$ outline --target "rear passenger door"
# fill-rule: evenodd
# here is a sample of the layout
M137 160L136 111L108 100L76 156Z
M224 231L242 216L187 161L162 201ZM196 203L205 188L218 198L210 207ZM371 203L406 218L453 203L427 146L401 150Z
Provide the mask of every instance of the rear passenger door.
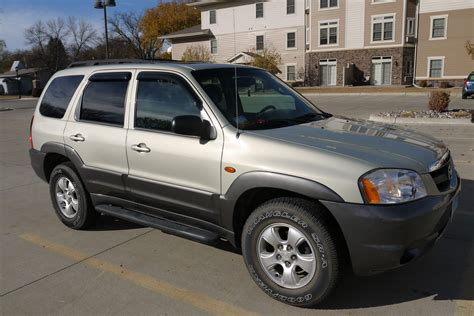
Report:
M127 138L127 152L129 164L129 173L128 182L131 190L136 199L141 203L171 212L216 223L219 221L219 214L216 209L213 200L220 191L220 168L223 143L222 132L217 122L213 121L204 108L200 98L186 79L177 74L162 72L149 72L143 71L138 74L136 84L136 99L134 113L131 117L129 130ZM174 118L183 115L197 116L210 122L216 128L217 138L213 140L203 141L199 137L179 135L171 132L171 123ZM136 151L138 146L147 151Z
M122 176L128 174L128 166L125 149L126 135L126 107L129 83L132 76L132 72L100 72L90 76L72 116L71 115L64 132L65 143L78 153L84 164L81 173L88 189L93 193L114 196L122 196L125 191Z

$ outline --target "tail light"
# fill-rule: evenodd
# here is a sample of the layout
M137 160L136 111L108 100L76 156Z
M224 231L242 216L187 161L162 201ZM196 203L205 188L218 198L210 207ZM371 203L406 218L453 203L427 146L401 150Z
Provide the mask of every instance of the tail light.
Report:
M33 148L32 130L33 123L34 119L34 116L33 116L30 123L29 138L30 149L31 148Z
M464 80L464 87L468 87L467 86L468 81L466 80Z

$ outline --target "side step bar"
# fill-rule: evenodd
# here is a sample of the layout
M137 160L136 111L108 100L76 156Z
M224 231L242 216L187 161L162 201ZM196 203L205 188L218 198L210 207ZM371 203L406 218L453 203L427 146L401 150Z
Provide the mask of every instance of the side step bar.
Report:
M94 208L99 212L131 222L146 226L152 227L160 230L164 232L200 242L200 243L211 244L217 243L219 236L215 233L202 229L171 221L161 218L155 217L120 207L108 205L98 205Z

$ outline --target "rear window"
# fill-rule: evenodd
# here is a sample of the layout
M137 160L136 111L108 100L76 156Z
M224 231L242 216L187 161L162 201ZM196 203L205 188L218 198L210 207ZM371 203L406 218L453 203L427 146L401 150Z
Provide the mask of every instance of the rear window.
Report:
M471 74L469 75L467 80L470 81L474 81L474 74Z
M84 76L80 75L75 76L70 76L58 77L53 80L49 86L43 97L40 107L39 111L43 116L61 119L64 115L73 95Z
M131 73L114 73L110 74L98 74L93 77L84 91L82 100L82 104L80 114L80 120L123 126L124 118L125 100Z

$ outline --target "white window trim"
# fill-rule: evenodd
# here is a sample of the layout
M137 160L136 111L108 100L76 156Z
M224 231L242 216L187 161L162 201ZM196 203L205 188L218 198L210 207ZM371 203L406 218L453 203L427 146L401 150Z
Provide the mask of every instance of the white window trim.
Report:
M298 36L296 28L295 30L287 30L285 34L285 42L286 40L285 46L286 50L297 50L298 46ZM290 33L294 33L295 35L295 47L288 47L288 34Z
M426 78L433 79L440 79L444 78L445 60L445 56L429 56L427 59L427 71ZM430 73L431 61L434 60L442 60L441 73L441 77L430 77Z
M444 15L430 16L430 23L429 36L429 40L445 40L447 39L448 23L448 14ZM444 37L432 37L433 33L434 20L437 19L441 19L443 18L445 19L444 32Z
M265 17L265 7L264 2L260 1L261 2L255 2L255 19L264 19ZM257 17L257 4L258 4L261 3L262 5L262 11L263 15L261 17Z
M318 2L318 10L321 11L335 10L340 8L340 1L343 1L341 0L337 0L338 2L337 1L337 6L335 7L330 7L329 4L330 0L328 0L328 7L326 8L321 8L321 0L317 0Z
M326 48L327 47L335 47L339 46L340 28L340 24L339 19L335 19L333 20L324 20L318 21L318 37L317 39L318 47ZM335 25L337 28L337 39L335 44L329 44L329 31L328 34L328 44L325 44L321 45L320 38L321 34L320 29L321 31L321 24L324 23L334 23L332 22L337 22L337 24ZM331 26L328 25L328 27L324 27L329 29Z
M219 52L218 43L217 39L211 39L209 42L211 54L214 56L218 55ZM216 43L216 51L217 51L216 53L212 53L212 42L215 41Z
M370 44L389 43L393 43L395 42L396 34L396 13L390 13L388 14L372 15L371 18L371 27L370 40ZM387 16L393 16L392 38L392 40L387 40L373 41L374 22L374 18L382 17L386 17ZM382 34L382 38L384 35L384 27L383 25ZM383 20L381 24L384 24Z
M298 81L298 76L297 63L285 63L285 81L289 82L293 82ZM288 77L288 67L290 66L294 66L295 68L295 80L289 80Z
M297 9L297 2L299 1L295 0L294 3L294 12L292 13L288 13L287 8L288 4L288 0L286 0L285 5L285 11L286 15L287 15L291 16L296 15Z
M371 3L372 4L376 5L380 4L384 4L396 2L398 0L386 0L382 2L375 2L375 0L372 0Z
M415 36L417 31L416 17L407 17L406 22L406 27L407 33L406 31L406 36ZM409 27L410 21L413 21L413 33L409 33Z

